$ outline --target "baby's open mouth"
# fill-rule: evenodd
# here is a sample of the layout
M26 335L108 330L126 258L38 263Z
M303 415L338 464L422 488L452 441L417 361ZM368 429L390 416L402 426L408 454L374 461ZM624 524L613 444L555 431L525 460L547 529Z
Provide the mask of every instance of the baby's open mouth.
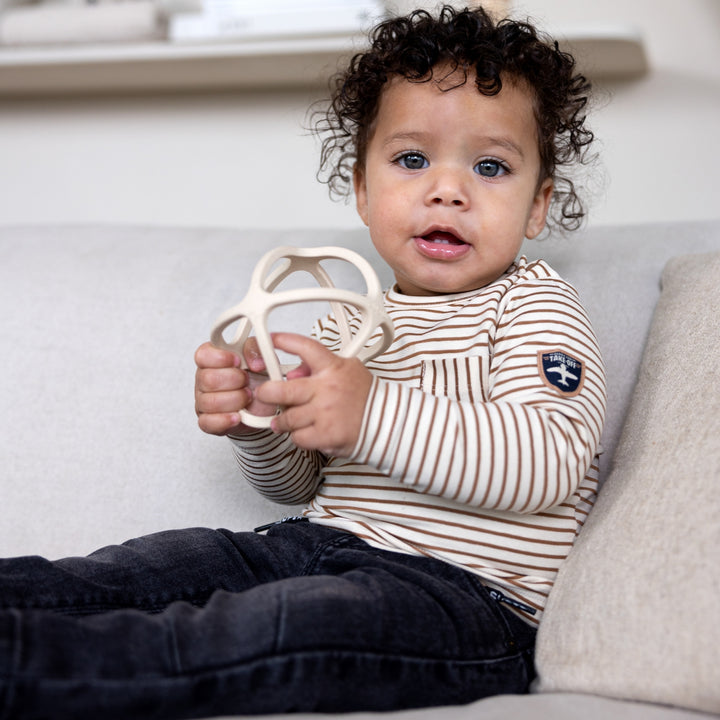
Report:
M434 230L415 238L415 244L420 253L433 260L444 261L452 261L460 259L470 252L472 246L464 241L452 232L440 230Z
M453 245L461 245L465 242L450 232L438 231L434 231L423 236L424 241L440 244Z

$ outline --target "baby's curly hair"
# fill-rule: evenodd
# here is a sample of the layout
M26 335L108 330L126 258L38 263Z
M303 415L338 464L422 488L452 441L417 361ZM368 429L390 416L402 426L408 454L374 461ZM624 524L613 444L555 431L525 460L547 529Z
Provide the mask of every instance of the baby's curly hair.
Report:
M496 22L481 8L459 10L445 5L435 17L425 10L417 10L404 17L391 18L378 25L370 35L371 48L354 56L346 69L332 80L330 101L315 116L314 130L322 139L319 179L328 184L333 196L350 196L354 165L363 166L382 92L390 77L399 76L414 82L426 82L432 79L433 69L440 65L463 72L467 81L468 72L475 71L478 91L487 96L497 95L507 79L524 82L533 91L541 165L540 182L549 177L554 179L554 194L548 221L566 230L575 230L581 225L585 212L572 179L557 172L562 168L586 161L588 148L595 136L586 125L586 110L590 89L588 80L576 72L573 56L560 51L556 42L540 36L534 27L528 23L507 19Z

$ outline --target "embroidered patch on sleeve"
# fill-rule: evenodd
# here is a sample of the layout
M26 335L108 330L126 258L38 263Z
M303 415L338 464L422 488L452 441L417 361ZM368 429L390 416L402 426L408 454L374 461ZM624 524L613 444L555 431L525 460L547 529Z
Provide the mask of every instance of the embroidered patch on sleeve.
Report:
M575 396L581 391L585 377L585 370L583 362L560 350L541 351L537 353L538 361L538 370L544 383L564 396L569 397Z

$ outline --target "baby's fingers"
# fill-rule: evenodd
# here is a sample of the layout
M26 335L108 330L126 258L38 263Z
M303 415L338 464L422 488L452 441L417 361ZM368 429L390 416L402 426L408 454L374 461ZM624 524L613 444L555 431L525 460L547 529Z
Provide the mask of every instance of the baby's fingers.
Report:
M218 348L214 346L210 343L206 342L199 347L195 353L195 362L198 368L236 368L240 366L240 359L236 354L224 349Z
M256 373L264 373L266 370L266 366L257 341L254 336L248 338L243 347L243 356L248 369Z
M196 389L195 398L195 408L199 427L206 433L217 435L223 435L240 424L241 420L239 410L245 407L251 402L252 394L249 389L243 388L223 391L202 392Z
M196 391L202 393L212 393L236 390L247 387L248 383L248 377L247 373L239 368L204 368L196 370Z
M201 430L208 434L220 436L226 435L232 430L242 424L238 412L221 414L213 413L206 413L198 414L198 425Z

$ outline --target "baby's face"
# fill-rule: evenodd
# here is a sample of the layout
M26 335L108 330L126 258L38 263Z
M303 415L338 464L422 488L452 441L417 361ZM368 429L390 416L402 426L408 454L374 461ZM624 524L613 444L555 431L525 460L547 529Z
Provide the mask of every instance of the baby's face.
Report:
M506 81L499 95L487 97L478 92L472 75L464 85L450 89L458 78L449 77L446 81L414 83L402 78L391 79L382 95L374 128L369 140L364 167L355 171L355 188L358 211L379 253L392 268L401 292L416 295L450 294L480 288L499 278L515 260L524 237L534 237L542 231L553 188L549 179L539 184L540 166L536 127L531 94L521 85ZM443 78L443 72L436 69L435 78Z

